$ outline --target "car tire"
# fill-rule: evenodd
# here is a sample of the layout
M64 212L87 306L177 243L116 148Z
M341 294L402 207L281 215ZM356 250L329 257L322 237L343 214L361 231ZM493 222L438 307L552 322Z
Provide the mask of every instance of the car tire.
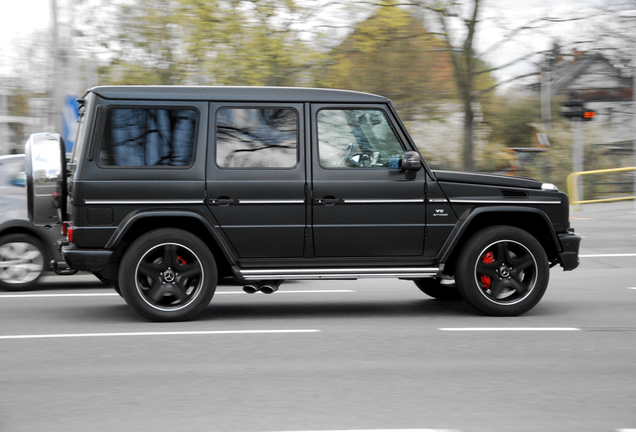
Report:
M14 291L27 290L33 288L38 282L45 270L46 256L45 249L42 242L37 238L31 235L25 234L9 234L0 237L0 289Z
M497 316L516 316L531 310L540 300L544 294L549 280L549 265L546 254L541 244L529 233L516 227L504 226L494 226L479 231L470 238L461 252L457 263L455 276L460 294L474 308L488 315Z
M152 321L181 321L193 318L206 308L214 294L217 282L217 271L214 257L203 241L187 231L176 229L157 229L137 238L126 252L122 260L119 272L119 286L122 296L131 307L142 316Z
M424 278L413 281L417 287L424 293L429 296L441 301L457 301L463 299L455 284L451 282L445 283L441 279L435 278Z

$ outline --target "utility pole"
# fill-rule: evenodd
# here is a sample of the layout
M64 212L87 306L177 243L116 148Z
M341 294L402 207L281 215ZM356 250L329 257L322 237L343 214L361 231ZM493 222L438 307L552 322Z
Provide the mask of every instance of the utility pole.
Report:
M632 113L633 117L632 126L633 154L633 165L636 169L636 40L635 38L633 43L632 74ZM636 210L636 171L634 171L634 177L633 184L634 188L633 192L635 197L634 200L634 207ZM636 32L636 19L634 19L634 26Z
M573 172L580 172L584 170L584 140L581 120L576 119L572 119L571 123L573 142ZM584 194L581 176L577 179L579 195L579 200L583 200Z
M543 127L544 131L551 131L551 72L547 64L547 70L544 70L541 74L541 107L542 119Z
M50 0L51 12L51 32L53 60L53 74L51 88L51 103L49 125L53 127L53 132L60 133L62 128L61 121L61 111L63 94L62 81L63 59L62 51L60 45L58 15L58 7L57 0Z

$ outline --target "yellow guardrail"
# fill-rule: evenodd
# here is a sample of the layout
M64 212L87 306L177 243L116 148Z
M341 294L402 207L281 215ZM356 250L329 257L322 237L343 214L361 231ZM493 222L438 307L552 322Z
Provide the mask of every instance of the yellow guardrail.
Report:
M578 181L577 181L579 177L584 175L599 174L636 170L636 167L625 167L623 168L607 169L587 171L577 172L570 173L567 177L567 182L568 194L570 198L570 204L576 205L580 204L606 202L635 199L635 196L628 196L587 200L580 200Z

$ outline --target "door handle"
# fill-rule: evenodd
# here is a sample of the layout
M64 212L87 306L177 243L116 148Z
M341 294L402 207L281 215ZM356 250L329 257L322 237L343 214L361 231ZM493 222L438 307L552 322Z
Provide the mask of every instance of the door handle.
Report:
M221 198L213 199L209 200L209 204L213 205L226 206L236 203L236 200L234 199L229 198L225 197L219 197Z
M333 197L329 196L331 197L325 197L321 199L316 199L316 204L328 205L332 205L339 204L343 201L341 199Z

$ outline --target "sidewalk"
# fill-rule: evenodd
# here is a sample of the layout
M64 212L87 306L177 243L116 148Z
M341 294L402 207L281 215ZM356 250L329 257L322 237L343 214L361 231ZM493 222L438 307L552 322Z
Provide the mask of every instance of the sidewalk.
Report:
M583 216L608 217L623 217L630 216L636 219L636 203L632 200L627 200L623 201L600 203L580 204L576 205L570 205L570 217Z

